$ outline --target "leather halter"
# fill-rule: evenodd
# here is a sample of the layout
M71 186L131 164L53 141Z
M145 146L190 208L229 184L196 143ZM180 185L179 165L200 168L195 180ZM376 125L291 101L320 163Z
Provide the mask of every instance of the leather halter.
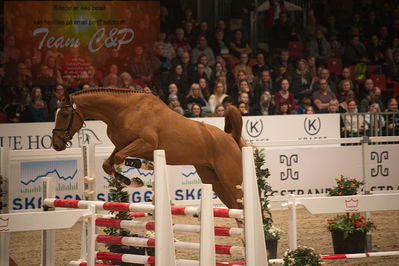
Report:
M58 135L56 135L58 138L62 140L65 145L66 145L71 138L71 130L75 113L79 116L83 123L83 124L82 128L86 126L86 125L83 118L79 112L77 111L77 107L75 103L73 101L72 97L70 97L70 102L73 104L69 104L63 105L60 107L58 108L62 109L67 108L72 108L72 111L69 118L68 124L66 128L54 128L52 131L52 133L54 133L58 131L62 131L66 133L62 137Z

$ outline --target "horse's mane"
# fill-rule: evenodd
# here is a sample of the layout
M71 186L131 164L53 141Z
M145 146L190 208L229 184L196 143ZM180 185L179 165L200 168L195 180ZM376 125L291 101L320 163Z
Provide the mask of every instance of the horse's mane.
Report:
M97 88L92 88L86 89L72 93L71 95L74 96L86 94L104 93L113 94L150 94L152 93L141 91L143 90L135 90L124 88L104 87L95 87Z

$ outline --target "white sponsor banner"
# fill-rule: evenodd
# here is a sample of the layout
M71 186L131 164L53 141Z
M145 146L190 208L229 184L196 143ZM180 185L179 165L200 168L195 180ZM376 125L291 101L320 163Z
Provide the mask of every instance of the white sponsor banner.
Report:
M8 147L12 150L24 150L47 149L52 149L51 143L52 131L55 126L55 122L50 122L46 123L27 123L5 124L0 124L0 147ZM86 127L82 128L72 139L70 148L77 148L90 143L96 143L101 146L109 147L113 146L106 134L106 124L100 121L86 121Z
M243 117L243 128L242 133L244 138L249 141L272 141L291 140L339 138L339 114L322 114L320 115L299 115L277 116L255 116ZM47 123L29 123L7 124L0 124L0 147L8 147L13 150L51 149L51 142L52 130L55 125L54 121ZM111 147L113 145L106 135L106 124L100 121L86 121L86 127L81 129L74 137L71 141L71 148L78 148L85 144L96 143L102 147ZM213 125L223 130L224 126L224 118L201 118L196 120Z
M246 140L259 142L270 141L295 140L327 139L340 137L340 128L339 115L335 114L322 114L318 115L300 115L266 116L243 117L243 136Z
M9 211L16 211L42 208L42 203L43 183L42 178L48 176L56 177L57 182L56 191L58 197L65 199L80 199L83 193L84 186L83 181L83 162L81 149L69 149L60 153L50 150L35 150L13 151L9 152L9 198Z
M334 179L340 175L361 180L363 178L361 146L344 146L340 147L324 147L280 148L266 149L266 165L270 171L271 175L268 181L272 187L274 196L286 195L292 193L300 195L323 194L336 184ZM42 177L47 176L54 176L58 179L57 196L61 198L74 199L83 199L83 167L81 149L68 149L61 152L50 150L10 151L9 207L11 211L19 211L27 209L36 209L41 207ZM367 182L372 191L399 190L399 165L396 160L399 156L399 145L370 145L366 157L370 167L367 171L370 177ZM201 182L193 166L168 166L171 199L178 205L187 204L184 202L198 202L201 194L200 186ZM102 170L102 164L112 151L111 147L99 147L96 152L96 200L109 200L109 189L107 181L110 177ZM152 197L152 189L146 186L141 188L128 188L129 202L148 202ZM153 182L153 172L149 170L139 169L123 166L122 170L127 177L140 177L147 186Z
M328 192L330 188L336 185L335 177L336 178L341 176L363 180L362 151L361 146L343 146L339 147L311 147L279 149L275 148L270 149L266 148L266 166L269 170L271 175L268 180L273 190L273 196L285 196L292 193L298 195L307 194L323 194ZM368 188L373 191L392 190L399 190L399 164L396 162L399 157L399 145L370 145L366 159L369 163L369 169L365 169L368 177L366 181Z

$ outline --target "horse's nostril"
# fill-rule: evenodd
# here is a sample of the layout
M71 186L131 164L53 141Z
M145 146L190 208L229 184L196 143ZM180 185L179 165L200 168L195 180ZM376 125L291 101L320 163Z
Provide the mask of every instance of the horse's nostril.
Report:
M60 147L56 144L53 145L54 149L58 150L59 148Z

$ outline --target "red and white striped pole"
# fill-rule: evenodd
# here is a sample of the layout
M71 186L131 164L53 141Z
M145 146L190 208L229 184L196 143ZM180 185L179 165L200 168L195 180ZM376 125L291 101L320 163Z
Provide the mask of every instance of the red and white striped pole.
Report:
M128 215L133 218L137 218L146 217L150 215L149 213L139 212L133 212Z
M88 266L88 263L84 261L72 261L68 263L68 266ZM117 266L113 264L99 263L96 262L94 265L95 266Z
M122 245L144 247L155 247L155 239L151 238L129 237L118 236L102 235L98 235L95 240L99 243L115 245ZM245 256L244 252L244 248L240 246L220 245L214 245L213 250L218 254L228 255ZM185 242L181 241L176 241L175 246L176 250L200 250L200 243Z
M185 260L177 260L177 265L180 266L199 266L199 261ZM219 266L240 266L245 264L245 261L241 261L239 262L218 262L214 265ZM87 262L75 261L71 261L69 264L69 266L88 266ZM113 264L96 263L95 262L95 266L118 266Z
M96 225L102 227L129 229L135 228L136 229L141 229L151 231L155 231L155 223L151 221L143 221L125 220L102 218L96 218ZM231 236L243 236L243 228L237 228L221 227L215 226L214 228L215 236L224 236L228 237ZM201 229L199 225L179 224L174 224L172 227L173 231L176 232L199 233Z
M370 257L389 256L397 256L399 255L399 251L385 251L383 252L375 252L363 253L343 254L321 255L321 259L324 260L330 260L349 259L353 259ZM283 263L283 259L272 259L268 261L270 262L268 263Z
M346 259L361 258L369 257L386 256L397 256L399 255L399 251L387 251L383 252L374 252L364 253L346 254L342 254L324 255L320 257L324 260Z
M95 201L73 200L59 199L49 198L44 200L44 205L48 207L78 208L82 209L87 208L91 204L95 205L97 211L105 210L112 211L135 212L139 212L140 217L145 215L143 213L152 213L154 210L154 206L150 204L131 203L111 202ZM243 219L243 210L237 209L217 208L213 208L214 217L223 218L236 218ZM176 215L199 216L200 212L200 207L178 206L171 206L171 214Z

